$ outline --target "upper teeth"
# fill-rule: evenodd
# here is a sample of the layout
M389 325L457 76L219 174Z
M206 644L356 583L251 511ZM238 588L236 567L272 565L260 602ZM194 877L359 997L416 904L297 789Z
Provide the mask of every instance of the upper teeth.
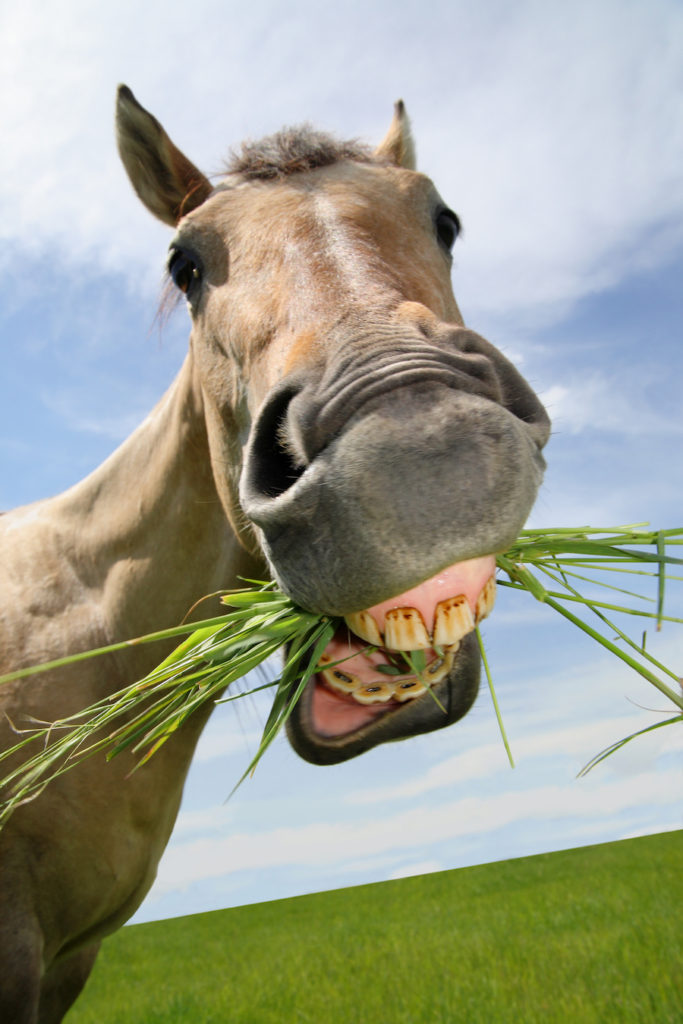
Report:
M396 608L388 611L385 617L384 630L384 643L379 645L395 651L425 650L433 646L421 614L416 608Z
M433 632L431 637L421 614L417 608L395 608L387 612L383 626L384 634L369 611L364 611L347 615L345 620L352 632L374 646L406 651L449 646L458 642L475 628L476 623L485 618L493 608L496 588L495 577L491 576L479 595L474 615L466 597L462 595L451 597L438 603L435 611Z
M463 594L443 601L437 605L434 623L434 644L441 646L458 640L473 630L475 625L474 617L468 601Z
M383 638L375 621L369 611L362 611L346 616L345 620L352 632L374 646L380 647L384 646Z
M496 584L495 577L493 574L485 584L477 600L475 614L477 623L487 617L493 608L495 602L496 590Z
M328 686L339 693L345 694L364 704L386 703L392 699L402 703L420 696L428 688L439 682L451 671L461 639L475 628L476 624L489 614L495 602L495 577L491 576L479 594L474 614L465 595L451 597L438 603L435 610L433 630L431 636L419 610L413 607L391 608L386 614L382 629L368 610L347 615L345 620L352 632L373 646L395 651L432 650L432 659L418 675L407 672L401 676L375 678L368 681L347 670L343 662L334 664L326 654L321 657L319 669Z

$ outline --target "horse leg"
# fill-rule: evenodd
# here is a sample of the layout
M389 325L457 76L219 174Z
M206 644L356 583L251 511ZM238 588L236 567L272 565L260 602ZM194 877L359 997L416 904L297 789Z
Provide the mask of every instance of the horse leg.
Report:
M20 890L12 893L9 899L0 899L0 1024L59 1024L81 991L93 966L100 944L94 943L59 961L45 972L43 962L43 934L37 918L23 903Z
M3 915L0 919L0 1021L15 1024L38 1024L38 1013L40 994L42 966L42 935L34 918L17 914Z
M59 1024L82 990L93 966L101 943L96 942L74 953L51 967L42 979L37 1024Z

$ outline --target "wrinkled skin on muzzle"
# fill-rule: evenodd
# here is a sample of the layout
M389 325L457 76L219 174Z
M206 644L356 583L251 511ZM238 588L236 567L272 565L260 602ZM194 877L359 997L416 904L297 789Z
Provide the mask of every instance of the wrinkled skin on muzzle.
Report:
M429 332L386 326L365 335L339 332L325 344L326 359L309 371L284 380L265 401L252 432L241 483L241 503L260 534L264 550L282 589L302 606L319 613L342 616L365 609L437 576L446 567L500 552L513 542L528 516L542 478L549 423L543 407L517 370L489 343L465 328L443 325ZM368 714L367 721L338 735L322 735L314 720L314 683L293 713L289 733L294 746L306 759L325 764L357 755L377 743L439 728L465 715L478 692L479 662L476 639L465 635L448 675L429 694L399 706L392 701Z

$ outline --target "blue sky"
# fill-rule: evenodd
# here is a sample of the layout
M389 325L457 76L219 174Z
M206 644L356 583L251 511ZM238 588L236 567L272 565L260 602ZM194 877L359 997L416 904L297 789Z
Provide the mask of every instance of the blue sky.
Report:
M148 412L181 366L189 327L182 308L161 333L154 321L168 232L139 205L117 160L112 127L115 85L124 80L205 172L218 171L230 145L304 119L346 136L378 141L387 127L394 99L404 97L413 121L420 164L461 217L466 230L456 249L453 285L467 323L512 356L546 402L554 422L547 478L532 517L533 525L607 525L648 520L658 527L683 524L681 387L683 383L683 9L678 2L540 2L288 4L196 2L189 22L185 5L128 2L108 8L67 0L54 12L31 0L20 8L2 5L0 255L0 507L7 508L63 490L95 467ZM682 827L681 742L673 728L631 745L580 782L574 776L592 754L655 716L637 706L664 707L654 690L528 598L506 594L487 624L485 638L517 767L510 771L485 691L466 720L447 731L378 750L345 765L323 769L303 764L282 740L230 801L224 801L252 753L266 709L259 700L217 710L200 745L174 836L138 921ZM683 663L681 631L673 626L649 642L672 666ZM683 598L673 593L672 613L682 615Z

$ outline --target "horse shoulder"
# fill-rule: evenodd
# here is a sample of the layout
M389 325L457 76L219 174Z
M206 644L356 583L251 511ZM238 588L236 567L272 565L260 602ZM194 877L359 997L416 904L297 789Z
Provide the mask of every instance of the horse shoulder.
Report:
M15 509L0 517L0 672L4 673L53 659L74 650L97 646L106 642L106 628L103 617L101 595L83 576L73 555L74 543L59 514L59 503L55 498Z

